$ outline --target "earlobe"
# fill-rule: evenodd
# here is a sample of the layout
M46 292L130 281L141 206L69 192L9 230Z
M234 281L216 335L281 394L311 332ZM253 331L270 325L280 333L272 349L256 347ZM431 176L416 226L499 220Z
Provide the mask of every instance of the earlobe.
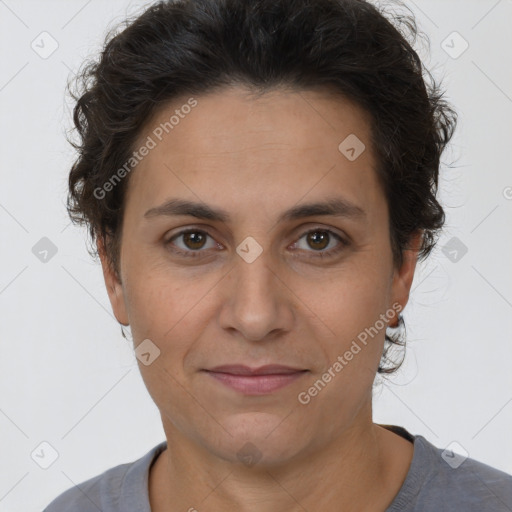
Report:
M409 246L403 253L403 261L400 269L395 269L392 286L392 304L398 303L401 307L400 312L404 309L408 301L410 290L413 280L419 253L423 239L423 231L418 231L416 234L412 235ZM398 324L398 310L390 322L390 327L396 327Z
M98 254L100 258L106 287L109 298L115 317L119 323L125 326L129 325L128 317L126 311L126 307L122 285L116 274L112 268L108 259L102 239L98 236L97 243Z

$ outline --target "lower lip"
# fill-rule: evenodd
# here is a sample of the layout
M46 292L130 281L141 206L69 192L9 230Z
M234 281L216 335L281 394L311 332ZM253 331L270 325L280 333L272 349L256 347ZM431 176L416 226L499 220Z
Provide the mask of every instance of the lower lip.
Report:
M278 390L290 384L308 372L306 371L297 372L289 374L248 375L236 375L224 373L208 371L208 374L225 385L235 390L247 395L264 395Z

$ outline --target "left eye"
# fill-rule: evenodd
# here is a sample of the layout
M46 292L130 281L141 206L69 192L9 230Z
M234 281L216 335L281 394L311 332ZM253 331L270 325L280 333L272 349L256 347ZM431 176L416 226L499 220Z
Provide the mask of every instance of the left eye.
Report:
M297 248L302 251L316 253L311 257L323 257L330 256L339 252L349 244L342 237L330 230L325 229L315 228L304 233L298 240L306 239L306 242L312 250L305 249L301 247L299 242L295 242L292 246L294 250ZM194 229L189 229L178 233L165 242L165 245L170 247L171 251L180 256L191 257L198 257L204 248L209 249L206 245L207 238L214 240L208 233L202 230ZM174 241L182 237L184 247L175 246ZM333 248L325 250L335 238L339 243ZM212 248L222 246L214 241Z
M313 248L313 252L319 253L314 255L322 257L329 256L338 252L345 246L348 245L343 238L330 230L316 228L309 231L302 235L299 240L305 238L308 245ZM335 247L328 250L324 250L334 239L336 239L339 243ZM294 246L299 245L296 242Z

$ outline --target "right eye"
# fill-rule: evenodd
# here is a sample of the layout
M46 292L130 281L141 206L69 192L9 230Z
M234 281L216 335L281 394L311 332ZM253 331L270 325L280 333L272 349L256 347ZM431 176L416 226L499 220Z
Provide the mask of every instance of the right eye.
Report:
M171 238L164 242L166 247L174 253L181 256L188 257L199 257L201 252L207 252L200 250L204 248L208 237L212 238L207 232L197 229L186 229L172 236ZM174 241L181 238L185 247L172 248L175 244Z

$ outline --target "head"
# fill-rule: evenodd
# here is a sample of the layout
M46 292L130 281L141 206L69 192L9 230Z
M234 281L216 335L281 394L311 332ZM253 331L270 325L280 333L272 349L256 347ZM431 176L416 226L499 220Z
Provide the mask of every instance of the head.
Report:
M445 218L436 197L441 153L453 134L457 118L405 36L418 33L412 17L401 17L398 28L370 3L353 0L318 0L284 1L200 0L156 3L108 41L99 61L90 63L80 74L82 89L75 99L74 122L81 138L78 157L70 173L68 207L72 219L86 224L101 261L109 297L118 322L130 326L135 347L148 338L160 355L149 364L138 363L145 382L167 426L227 460L233 458L246 440L260 447L269 464L316 450L363 412L366 420L370 412L372 384L376 374L394 372L399 365L387 366L389 346L403 343L403 315L417 262L429 256ZM217 382L205 371L225 364L281 364L304 370L296 381L271 395L248 397Z

